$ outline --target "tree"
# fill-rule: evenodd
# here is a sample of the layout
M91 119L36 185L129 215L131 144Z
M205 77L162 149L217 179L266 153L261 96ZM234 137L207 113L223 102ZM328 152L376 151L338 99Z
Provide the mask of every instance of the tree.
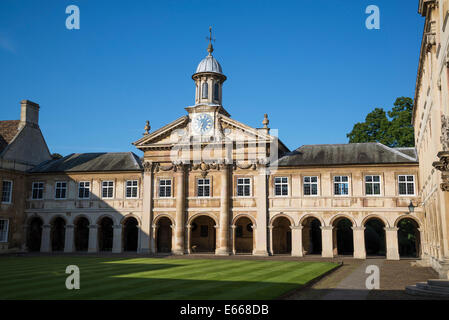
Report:
M391 111L386 112L381 108L376 108L366 116L365 122L355 124L352 131L347 134L350 143L379 142L390 147L414 147L414 131L411 123L413 106L413 99L406 97L401 97L396 99L394 106Z

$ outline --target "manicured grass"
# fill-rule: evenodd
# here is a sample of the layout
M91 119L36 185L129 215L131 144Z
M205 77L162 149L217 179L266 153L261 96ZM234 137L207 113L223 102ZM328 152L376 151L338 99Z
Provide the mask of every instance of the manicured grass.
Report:
M287 292L293 290L337 266L334 263L258 260L177 259L149 258L137 258L49 256L29 257L0 257L0 299L156 299L161 300L186 299L274 299ZM77 265L80 270L80 290L66 290L65 283L68 276L65 272L67 265Z

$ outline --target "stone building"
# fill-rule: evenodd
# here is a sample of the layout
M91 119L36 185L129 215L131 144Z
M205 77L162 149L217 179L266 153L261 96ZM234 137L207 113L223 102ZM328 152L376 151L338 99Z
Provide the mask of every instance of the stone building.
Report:
M17 191L26 196L14 198L12 203L18 207L24 231L23 249L30 251L96 252L100 251L185 254L205 252L219 255L242 254L264 255L283 254L298 256L314 254L326 257L349 255L363 260L369 254L395 260L403 256L421 257L424 253L421 239L426 239L424 223L425 214L420 205L421 180L417 155L414 148L390 148L378 143L338 145L305 145L291 152L277 136L277 131L269 127L268 115L264 116L261 128L253 128L232 118L222 103L224 83L227 79L219 63L212 55L213 47L209 44L207 56L201 61L192 77L194 82L195 104L185 108L186 115L152 132L148 121L143 136L132 144L143 153L142 159L132 153L99 153L73 154L52 161L47 154L22 170L23 188ZM8 180L2 174L0 180Z
M449 71L449 29L448 25L449 13L449 0L419 0L419 12L425 19L415 92L415 105L413 113L413 123L415 130L415 143L419 158L419 180L421 201L425 214L421 228L423 234L422 241L422 264L430 265L439 272L440 276L447 278L449 269L449 179L449 111L448 107Z
M38 124L39 114L39 105L24 99L21 103L21 115L19 120L0 121L0 235L0 252L13 248L17 249L21 247L25 240L25 236L23 228L25 221L25 213L24 211L26 199L22 196L26 191L26 182L27 178L26 171L32 168L43 161L50 160L51 156Z

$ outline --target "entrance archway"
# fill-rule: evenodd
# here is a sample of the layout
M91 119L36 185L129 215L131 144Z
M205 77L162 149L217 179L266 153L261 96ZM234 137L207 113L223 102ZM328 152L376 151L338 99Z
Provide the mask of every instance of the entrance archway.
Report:
M138 245L138 220L133 217L129 217L124 221L123 226L123 247L124 251L137 251Z
M420 233L418 229L419 227L418 223L414 219L408 218L403 218L397 223L398 231L398 243L399 253L400 257L408 257L419 258L421 254L420 249Z
M291 230L290 226L291 226L290 220L285 217L277 217L273 222L272 237L273 237L272 241L273 247L273 254L291 254Z
M381 219L377 218L371 218L366 221L364 233L366 254L368 256L386 256L386 246L385 229L385 225Z
M75 250L78 251L87 251L88 249L89 235L89 220L84 217L80 217L75 220L74 225L74 232Z
M29 225L28 226L27 245L28 251L37 252L35 251L40 251L41 246L42 234L42 230L43 222L41 218L37 217L33 217L30 221Z
M113 221L111 218L107 217L103 217L99 222L98 238L99 242L99 250L102 251L112 251L113 241Z
M310 254L317 254L321 255L322 251L322 240L321 223L319 219L313 217L309 217L304 220L302 224L303 228L302 231L302 235L303 251L305 255Z
M349 219L344 217L340 217L333 222L333 241L334 255L353 255L354 249L352 223Z
M253 224L251 220L247 217L241 217L236 220L235 225L234 233L235 241L235 253L252 253L253 249Z
M170 219L166 217L163 217L158 220L157 225L157 233L156 237L157 247L157 252L162 253L170 253L172 250L172 223Z
M64 250L65 238L65 227L66 223L64 219L61 217L57 217L52 220L51 225L51 247L52 251L62 251Z
M190 247L192 253L199 252L206 252L208 253L215 252L216 245L215 222L211 217L203 215L196 218L192 221L190 230L191 234L191 249Z

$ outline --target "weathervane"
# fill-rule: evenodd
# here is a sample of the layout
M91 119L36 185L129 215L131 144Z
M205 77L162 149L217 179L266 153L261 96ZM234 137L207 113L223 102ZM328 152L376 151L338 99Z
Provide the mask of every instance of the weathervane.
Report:
M211 54L214 50L212 45L212 41L215 41L216 39L212 37L212 28L210 25L209 30L210 34L208 38L207 36L206 38L209 42L208 48L207 50L209 53L210 56Z

